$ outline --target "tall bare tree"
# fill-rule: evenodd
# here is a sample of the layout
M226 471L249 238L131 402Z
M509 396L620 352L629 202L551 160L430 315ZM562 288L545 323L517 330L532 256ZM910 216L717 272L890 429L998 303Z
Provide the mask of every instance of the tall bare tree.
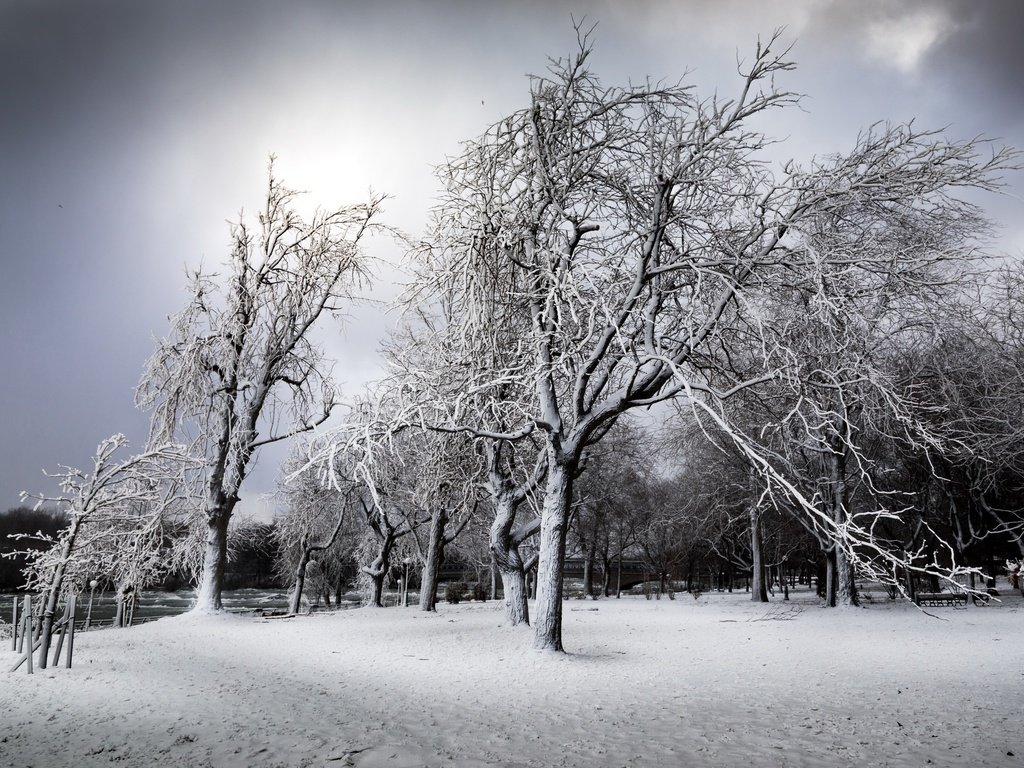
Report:
M341 316L367 276L367 262L360 249L363 238L376 224L382 198L332 211L316 211L307 222L295 208L297 194L275 178L271 162L266 202L253 229L244 218L231 228L232 248L224 277L197 272L192 275L187 306L172 321L171 333L160 344L151 358L137 392L139 405L152 410L152 440L186 437L207 463L202 505L206 537L203 567L195 610L220 610L229 523L244 481L261 447L309 430L328 418L336 398L322 350L313 340L312 331L325 315Z
M522 428L504 435L513 439L533 429L542 434L546 474L543 488L534 647L561 651L562 574L572 486L587 447L599 441L620 415L682 394L726 423L719 407L730 395L778 375L764 349L764 335L755 297L786 284L794 265L807 262L807 236L814 222L856 199L867 209L887 203L923 209L954 196L957 188L996 186L993 177L1010 163L1007 152L980 159L978 143L958 144L907 129L885 130L873 155L863 141L851 155L825 159L804 170L789 164L777 178L763 158L770 141L751 125L760 114L795 103L795 96L775 86L776 77L793 67L772 37L742 69L736 97L702 99L684 85L605 87L587 67L591 47L584 34L577 54L552 63L548 76L532 78L530 104L494 126L442 169L449 193L439 213L433 250L425 253L427 285L456 307L470 348L493 335L493 282L482 277L497 273L505 278L498 298L516 309L503 317L519 318L517 351L492 372L490 384L525 379L533 389ZM751 379L734 377L730 356L741 349L764 363ZM780 472L752 458L756 467L788 493L796 491ZM855 533L830 515L829 535L846 539ZM820 504L801 496L806 513L824 521ZM754 457L758 445L733 432Z
M476 277L498 269L511 272L504 296L520 308L521 354L502 373L527 377L534 391L529 424L543 432L546 473L543 494L535 647L561 651L562 568L572 486L585 449L607 431L620 413L676 394L673 377L699 346L712 341L735 296L736 277L722 254L769 251L781 236L763 216L751 216L773 196L758 188L762 170L744 159L763 139L741 128L749 116L793 100L789 94L759 87L789 65L766 48L759 51L736 102L700 101L687 86L605 88L586 67L590 44L583 38L576 56L552 64L550 76L533 79L530 106L498 124L449 164L446 173L450 193L439 236L475 247L439 248L437 270L446 288L466 274L456 289L466 297L465 326L472 332L481 300Z

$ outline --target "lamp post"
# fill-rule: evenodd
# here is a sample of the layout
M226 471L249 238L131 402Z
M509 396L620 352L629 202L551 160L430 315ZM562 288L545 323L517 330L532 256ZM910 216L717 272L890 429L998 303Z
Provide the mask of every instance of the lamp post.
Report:
M98 579L93 579L89 581L90 595L87 611L87 615L85 625L85 630L89 629L91 625L91 615L95 590L98 585Z
M408 607L408 568L411 561L410 557L405 557L403 561L404 568L403 573L402 605L404 607Z

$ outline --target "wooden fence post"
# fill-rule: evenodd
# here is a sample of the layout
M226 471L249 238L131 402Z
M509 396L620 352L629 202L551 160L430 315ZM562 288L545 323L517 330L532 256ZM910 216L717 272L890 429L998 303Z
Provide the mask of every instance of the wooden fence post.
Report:
M35 626L35 630L32 635L33 641L36 641L40 639L42 635L45 604L46 597L44 593L40 595L39 615L39 619Z
M69 611L70 611L68 623L68 645L65 668L70 669L72 665L72 659L74 642L77 599L77 594L73 593L70 597Z
M25 595L25 611L26 630L25 635L28 639L26 644L25 653L25 657L28 674L33 674L33 664L32 657L34 650L34 641L32 631L32 606L31 595Z
M11 627L12 625L12 645L11 650L17 652L18 646L17 647L18 633L18 599L15 595L13 599L12 620Z
M23 609L22 614L22 621L18 622L18 629L23 632L17 636L17 653L25 653L25 639L32 631L25 622L25 612Z
M64 613L60 621L55 624L55 632L59 632L55 649L52 663L55 668L58 664L62 648L67 635L67 626L69 603L65 603Z

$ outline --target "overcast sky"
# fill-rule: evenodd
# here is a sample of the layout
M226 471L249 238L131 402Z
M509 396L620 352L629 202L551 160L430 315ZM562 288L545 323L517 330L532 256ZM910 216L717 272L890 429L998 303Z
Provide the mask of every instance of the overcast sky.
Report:
M125 432L137 449L145 440L146 418L133 407L133 392L146 358L183 300L185 267L218 267L228 250L228 220L259 203L269 153L278 155L278 172L291 187L309 190L309 203L330 206L363 200L369 188L391 195L386 220L414 234L422 231L436 186L431 168L492 122L526 103L529 73L543 71L547 57L570 53L575 42L571 17L597 23L593 67L608 85L647 77L676 80L685 74L706 93L733 91L737 56L748 56L758 38L783 25L799 67L782 85L807 95L802 108L781 117L774 128L790 138L783 152L797 156L848 149L859 128L879 120L910 121L964 137L983 134L1024 149L1024 3L1017 0L828 0L681 2L345 2L0 0L0 364L0 510L19 503L19 491L49 489L41 470L64 463L84 467L101 438ZM349 395L377 373L376 344L390 319L363 309L346 328L328 330L337 375ZM991 201L991 214L1005 226L999 245L1018 255L1024 248L1024 179L1010 180L1012 196ZM255 513L273 484L280 455L266 454L244 495L244 506ZM397 260L397 246L382 240L372 247L378 257ZM392 294L382 267L381 298Z

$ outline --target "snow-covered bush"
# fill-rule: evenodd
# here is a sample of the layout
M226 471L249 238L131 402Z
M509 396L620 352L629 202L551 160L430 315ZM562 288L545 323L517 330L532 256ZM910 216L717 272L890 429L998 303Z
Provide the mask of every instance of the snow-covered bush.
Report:
M468 589L466 583L460 581L448 582L445 593L445 601L451 604L458 604L465 596Z

